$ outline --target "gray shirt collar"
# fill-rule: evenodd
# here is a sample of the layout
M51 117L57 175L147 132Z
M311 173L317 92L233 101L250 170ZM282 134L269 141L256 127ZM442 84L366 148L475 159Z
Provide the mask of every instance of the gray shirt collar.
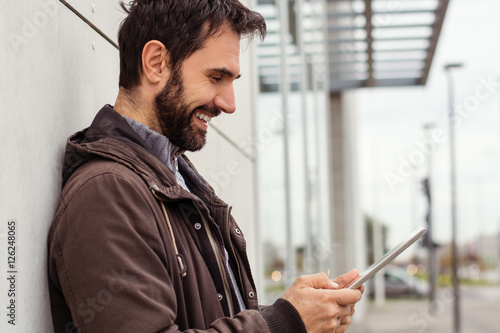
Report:
M165 136L155 131L151 130L148 126L128 117L122 116L136 133L146 142L151 149L152 153L169 168L172 172L177 173L178 171L178 164L177 160L179 156L185 152L175 145Z

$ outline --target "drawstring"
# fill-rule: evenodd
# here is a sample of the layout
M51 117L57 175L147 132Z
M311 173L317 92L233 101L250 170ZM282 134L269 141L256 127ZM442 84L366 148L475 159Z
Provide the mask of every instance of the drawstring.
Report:
M180 254L177 248L175 237L173 231L170 220L169 218L165 207L163 201L159 200L161 204L162 210L167 223L167 224L173 244L177 259L179 265L181 278L184 278L187 274L187 268L184 263L184 258L182 254Z

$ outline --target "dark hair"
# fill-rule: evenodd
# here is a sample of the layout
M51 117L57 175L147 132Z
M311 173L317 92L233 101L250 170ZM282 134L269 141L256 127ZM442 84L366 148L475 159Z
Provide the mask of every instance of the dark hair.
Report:
M129 2L128 7L121 1L121 6L128 14L121 24L118 35L118 40L120 52L120 71L119 86L128 89L133 89L139 85L142 68L142 49L149 40L158 40L164 44L170 55L169 64L172 68L181 65L183 61L195 52L203 47L206 40L221 31L224 25L228 24L231 29L241 36L250 36L259 35L262 41L266 34L266 24L264 19L259 13L252 11L236 0L134 0Z

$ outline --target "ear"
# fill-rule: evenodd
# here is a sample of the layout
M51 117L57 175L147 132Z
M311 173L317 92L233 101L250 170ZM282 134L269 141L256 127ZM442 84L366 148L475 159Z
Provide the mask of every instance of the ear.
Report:
M168 75L167 56L167 52L164 44L159 41L155 40L150 40L144 47L142 53L142 67L144 79L153 85L158 83L164 78Z

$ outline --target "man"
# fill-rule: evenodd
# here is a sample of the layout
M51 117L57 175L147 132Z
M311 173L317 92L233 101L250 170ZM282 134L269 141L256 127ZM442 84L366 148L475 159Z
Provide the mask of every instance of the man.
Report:
M223 113L233 113L236 109L232 82L239 77L240 37L257 34L263 38L266 30L264 19L235 0L137 0L131 2L119 32L120 60L120 90L114 106L106 105L99 112L90 127L69 137L66 150L62 197L49 233L49 283L53 321L56 332L343 332L349 326L355 303L361 299L361 290L341 289L358 276L354 270L332 282L323 274L300 277L274 305L260 308L246 253L243 235L230 214L231 208L219 198L182 153L203 148L209 120Z

